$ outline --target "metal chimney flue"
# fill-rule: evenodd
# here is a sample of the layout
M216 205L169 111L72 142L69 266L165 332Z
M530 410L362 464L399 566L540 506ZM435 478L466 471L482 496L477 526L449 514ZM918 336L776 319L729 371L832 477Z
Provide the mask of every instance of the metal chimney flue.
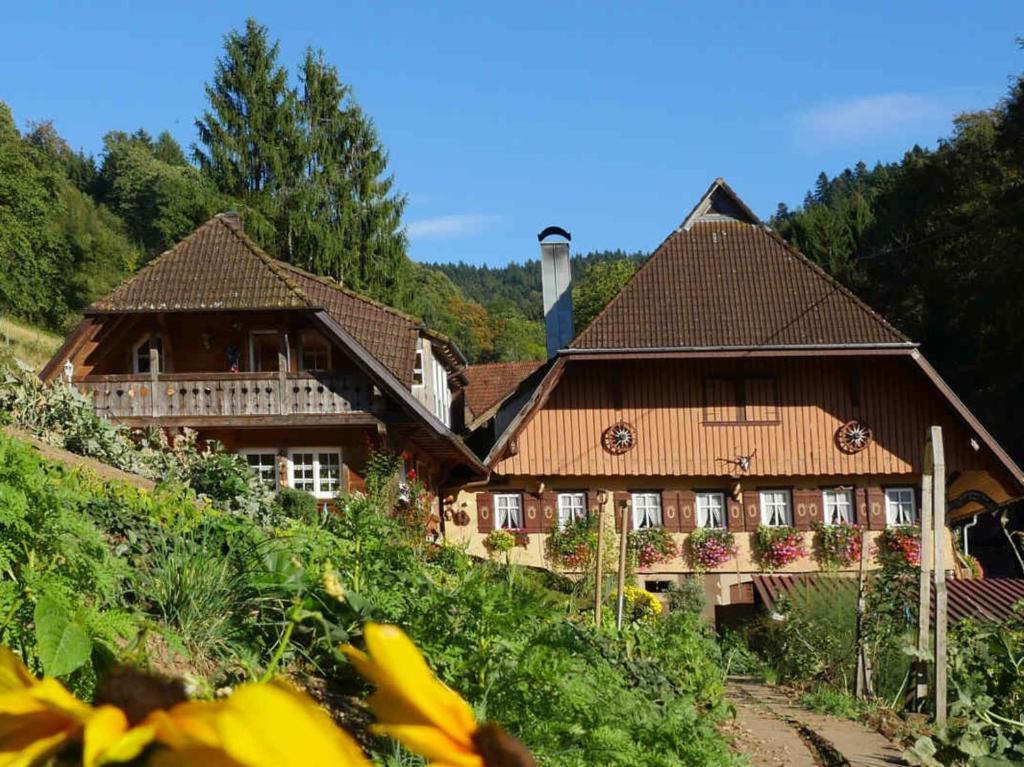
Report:
M569 246L572 237L569 232L557 226L549 226L538 234L541 252L542 288L547 350L548 358L555 356L559 350L567 347L574 337L571 280L571 268Z

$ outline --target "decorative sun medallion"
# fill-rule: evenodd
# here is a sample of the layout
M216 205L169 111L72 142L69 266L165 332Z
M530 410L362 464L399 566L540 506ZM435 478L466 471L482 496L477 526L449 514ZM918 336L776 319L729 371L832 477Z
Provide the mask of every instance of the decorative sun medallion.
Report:
M838 448L848 454L855 454L866 448L870 443L873 437L872 428L858 420L850 420L842 425L837 431L835 437Z
M620 421L610 426L603 432L602 439L602 444L605 450L614 455L619 455L624 453L635 447L636 441L635 428L628 423Z

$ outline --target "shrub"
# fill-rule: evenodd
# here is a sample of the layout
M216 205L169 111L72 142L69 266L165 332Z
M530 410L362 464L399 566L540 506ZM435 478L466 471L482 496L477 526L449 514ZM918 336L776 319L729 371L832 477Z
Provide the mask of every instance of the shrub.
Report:
M496 557L504 553L511 551L516 545L516 537L512 530L502 529L494 529L485 536L483 541L483 545L492 557Z
M316 498L310 493L292 488L280 488L274 496L273 505L274 516L281 518L295 520L311 525L318 524L321 516Z
M772 527L762 525L757 528L754 538L754 555L763 570L776 570L805 556L806 552L802 534L793 527L786 526Z
M827 569L847 568L859 562L862 554L863 527L844 523L833 525L826 525L815 522L812 526L815 531L815 553L820 564Z
M651 593L636 586L628 585L623 589L624 620L631 622L647 622L655 620L663 611L663 607L659 599ZM615 598L619 598L616 593Z
M915 526L896 526L885 528L879 536L876 553L877 559L884 564L886 559L895 559L913 567L919 567L921 558L920 545L920 530Z
M730 531L719 528L700 528L690 534L687 541L687 547L688 559L694 568L701 571L720 567L736 554L735 536Z
M581 518L572 519L563 526L556 526L547 537L546 552L549 561L558 566L574 570L587 570L596 551L597 543L597 516L586 515Z
M818 685L801 695L800 702L812 710L825 714L852 719L859 719L864 711L864 705L847 691L822 685Z
M669 608L673 611L680 611L697 615L702 614L707 601L702 579L698 576L688 576L673 584L668 593Z
M661 527L651 527L629 531L627 544L632 560L642 568L646 568L659 563L668 562L675 558L679 552L670 532Z

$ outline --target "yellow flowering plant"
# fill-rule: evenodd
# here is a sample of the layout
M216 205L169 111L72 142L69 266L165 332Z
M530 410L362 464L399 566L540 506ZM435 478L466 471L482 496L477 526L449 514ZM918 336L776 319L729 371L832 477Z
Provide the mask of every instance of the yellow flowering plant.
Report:
M0 767L34 767L59 754L65 762L78 754L84 767L123 763L142 758L149 767L372 767L358 743L307 695L282 678L241 685L225 698L211 701L164 702L147 708L145 698L161 698L146 686L167 684L130 671L138 700L95 706L80 701L54 678L36 679L13 652L0 646ZM537 767L530 753L516 740L494 723L478 723L468 703L434 676L419 650L399 628L370 623L365 628L366 653L347 644L341 649L361 674L377 687L368 704L378 720L372 731L391 737L429 760L430 767Z

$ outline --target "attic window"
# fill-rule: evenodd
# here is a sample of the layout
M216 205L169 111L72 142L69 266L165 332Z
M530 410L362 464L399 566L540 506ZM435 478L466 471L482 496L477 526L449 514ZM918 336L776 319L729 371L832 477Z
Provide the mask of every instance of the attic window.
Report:
M779 421L777 381L773 378L764 376L709 378L704 381L704 411L703 424L776 423Z
M160 357L163 353L161 336L157 335L151 336L148 335L133 346L133 372L137 374L144 373L149 373L151 369L151 360L150 349L155 348Z
M421 386L424 382L423 366L424 354L422 339L418 339L416 348L414 365L412 373L412 382L414 386Z
M301 334L301 355L302 371L327 371L331 369L331 350L330 345L324 337L315 331L306 330Z

